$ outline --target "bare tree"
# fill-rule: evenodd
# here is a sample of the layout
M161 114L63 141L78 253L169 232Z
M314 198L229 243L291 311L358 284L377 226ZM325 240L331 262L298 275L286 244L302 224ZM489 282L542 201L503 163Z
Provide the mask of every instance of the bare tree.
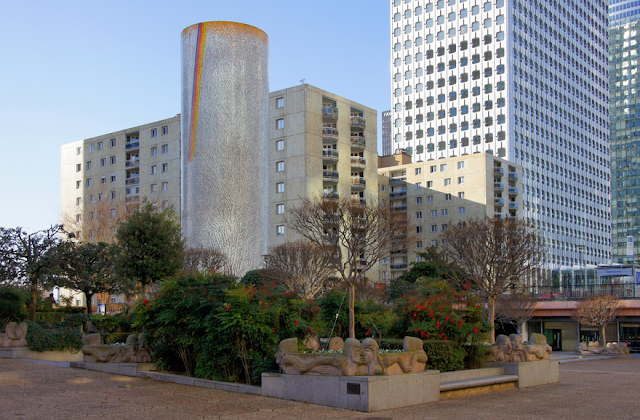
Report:
M510 323L516 326L519 335L523 335L523 327L526 322L532 318L539 301L531 296L527 291L525 287L516 287L515 291L509 294L505 294L498 297L496 301L496 315L503 323Z
M612 295L593 295L577 303L575 315L572 317L581 324L589 326L595 326L599 327L602 347L606 345L606 339L605 330L607 325L613 322L617 319L620 309L620 299Z
M301 297L308 300L315 298L324 291L327 280L336 272L331 263L331 258L325 253L320 251L313 245L306 241L301 240L271 247L265 257L265 273L268 278L276 282L284 285L290 290L295 292Z
M494 220L487 218L483 219L474 219L454 225L441 234L444 247L444 254L448 261L458 266L462 273L452 270L459 281L468 281L478 295L488 301L488 322L490 326L490 342L495 343L495 301L512 285L519 285L528 274L541 266L544 260L545 250L542 239L533 225L523 220L503 219Z
M192 272L215 273L221 271L224 267L227 260L226 256L220 249L209 247L210 248L200 247L193 247L185 249L185 261L183 270L186 272Z
M388 209L377 204L371 203L364 205L344 198L340 200L314 200L306 199L298 206L292 209L287 220L288 226L310 242L318 251L326 256L333 268L349 289L349 336L355 339L355 322L354 313L356 284L364 279L365 273L389 253L389 246L395 236L392 226L390 213Z

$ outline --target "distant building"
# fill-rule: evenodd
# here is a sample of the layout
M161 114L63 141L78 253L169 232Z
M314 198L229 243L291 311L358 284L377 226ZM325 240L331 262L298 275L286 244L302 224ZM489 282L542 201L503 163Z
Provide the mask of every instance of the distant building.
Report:
M391 110L387 111L382 111L382 147L381 156L387 156L393 154L391 139Z

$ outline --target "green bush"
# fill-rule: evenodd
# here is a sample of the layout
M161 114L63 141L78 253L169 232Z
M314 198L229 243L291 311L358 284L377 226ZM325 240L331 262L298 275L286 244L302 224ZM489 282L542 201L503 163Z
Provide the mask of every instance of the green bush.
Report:
M45 323L56 325L62 322L67 318L75 314L84 314L86 308L82 307L68 307L64 306L57 308L40 308L36 313L36 321L41 321Z
M0 330L4 330L7 323L12 322L20 322L24 320L28 317L28 313L26 309L26 305L28 302L28 298L23 291L12 287L0 287Z
M466 354L465 350L460 346L451 341L437 340L424 341L424 349L428 356L427 369L438 370L442 372L446 372L460 370L464 369L464 361Z
M88 318L86 314L76 314L70 316L62 322L57 325L50 327L39 323L28 321L27 339L28 345L30 350L42 352L45 351L62 351L69 350L72 352L77 352L83 347L83 335L81 331L81 326L85 323Z

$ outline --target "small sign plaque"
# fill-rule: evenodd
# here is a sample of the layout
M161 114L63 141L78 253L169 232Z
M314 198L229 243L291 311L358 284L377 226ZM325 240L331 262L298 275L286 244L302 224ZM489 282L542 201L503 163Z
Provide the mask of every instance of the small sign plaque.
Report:
M360 384L358 383L347 383L347 394L350 395L360 395Z

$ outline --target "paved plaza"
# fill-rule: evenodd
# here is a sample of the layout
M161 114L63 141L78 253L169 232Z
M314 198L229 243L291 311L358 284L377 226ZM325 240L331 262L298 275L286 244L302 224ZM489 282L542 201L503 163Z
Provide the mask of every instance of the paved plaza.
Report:
M617 420L640 419L640 358L625 359L592 360L587 362L567 363L560 366L560 383L523 389L509 389L494 393L463 396L431 404L374 413L363 413L275 399L121 376L27 361L0 359L0 419L73 419L77 418L138 419L328 419L566 419L608 418Z

